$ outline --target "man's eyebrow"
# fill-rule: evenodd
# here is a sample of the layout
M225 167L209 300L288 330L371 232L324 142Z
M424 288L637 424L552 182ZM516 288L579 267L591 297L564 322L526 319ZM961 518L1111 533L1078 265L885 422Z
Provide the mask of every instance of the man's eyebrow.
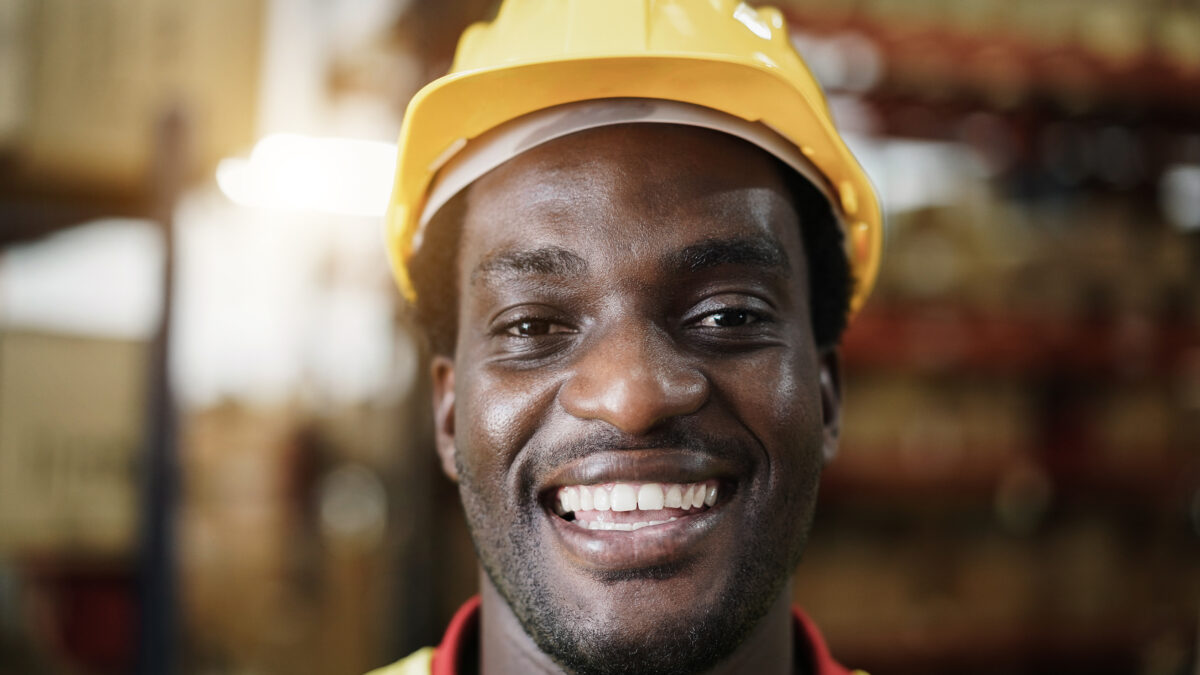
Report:
M586 261L578 255L561 247L548 246L534 249L507 249L487 255L476 267L471 274L471 283L475 283L483 277L500 276L509 274L567 276L582 275L586 273L588 266Z
M776 273L784 277L790 276L791 268L787 254L781 242L772 237L763 235L722 239L707 239L667 254L660 263L666 271L677 274L690 273L724 265L738 265L762 268Z

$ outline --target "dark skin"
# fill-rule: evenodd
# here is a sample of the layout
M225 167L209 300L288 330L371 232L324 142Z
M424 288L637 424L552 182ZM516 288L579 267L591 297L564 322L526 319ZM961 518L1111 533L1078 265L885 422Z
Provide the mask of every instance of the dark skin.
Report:
M436 356L432 365L437 443L444 470L459 488L482 567L482 671L486 673L628 672L789 673L808 669L794 658L789 579L810 529L821 468L836 453L840 402L835 351L818 349L812 334L804 252L795 211L773 160L759 149L717 132L669 125L625 125L577 133L523 153L474 183L468 197L459 257L458 339L453 354ZM705 512L633 532L591 532L554 513L554 497L562 486L641 481L719 484L721 498Z

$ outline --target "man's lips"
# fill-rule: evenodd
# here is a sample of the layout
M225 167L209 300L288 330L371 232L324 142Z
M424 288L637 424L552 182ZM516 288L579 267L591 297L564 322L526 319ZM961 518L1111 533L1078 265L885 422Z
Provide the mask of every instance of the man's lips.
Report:
M565 556L581 567L599 572L612 572L663 567L684 562L703 550L706 544L714 540L713 533L724 520L731 507L729 503L718 501L712 506L675 516L662 512L634 512L600 514L596 520L569 521L549 511L543 511ZM636 522L617 522L617 516L637 519ZM580 523L590 523L587 528Z
M735 496L739 468L732 463L697 452L668 450L625 450L591 454L554 470L540 492L542 507L567 555L585 567L612 571L661 566L679 562L698 551L702 541L722 521L723 506Z

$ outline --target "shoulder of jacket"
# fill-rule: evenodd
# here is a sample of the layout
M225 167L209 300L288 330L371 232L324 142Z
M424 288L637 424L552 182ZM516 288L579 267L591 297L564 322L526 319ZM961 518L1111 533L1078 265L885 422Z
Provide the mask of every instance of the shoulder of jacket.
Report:
M434 647L425 647L403 659L387 666L371 671L365 675L429 675L432 671L432 662L435 651Z

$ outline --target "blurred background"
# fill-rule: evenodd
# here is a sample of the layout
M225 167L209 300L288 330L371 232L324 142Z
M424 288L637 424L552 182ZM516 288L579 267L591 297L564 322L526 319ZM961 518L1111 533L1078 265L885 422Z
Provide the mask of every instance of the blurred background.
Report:
M475 590L474 561L452 488L433 463L421 347L390 280L380 237L402 111L415 90L447 69L459 31L495 11L493 0L0 0L0 675L147 673L222 675L361 673L438 640L451 612ZM782 0L797 45L830 95L832 109L883 195L888 212L888 248L879 289L845 339L845 443L825 482L816 529L795 589L844 662L881 675L959 673L1195 674L1200 590L1200 3L1193 0Z

